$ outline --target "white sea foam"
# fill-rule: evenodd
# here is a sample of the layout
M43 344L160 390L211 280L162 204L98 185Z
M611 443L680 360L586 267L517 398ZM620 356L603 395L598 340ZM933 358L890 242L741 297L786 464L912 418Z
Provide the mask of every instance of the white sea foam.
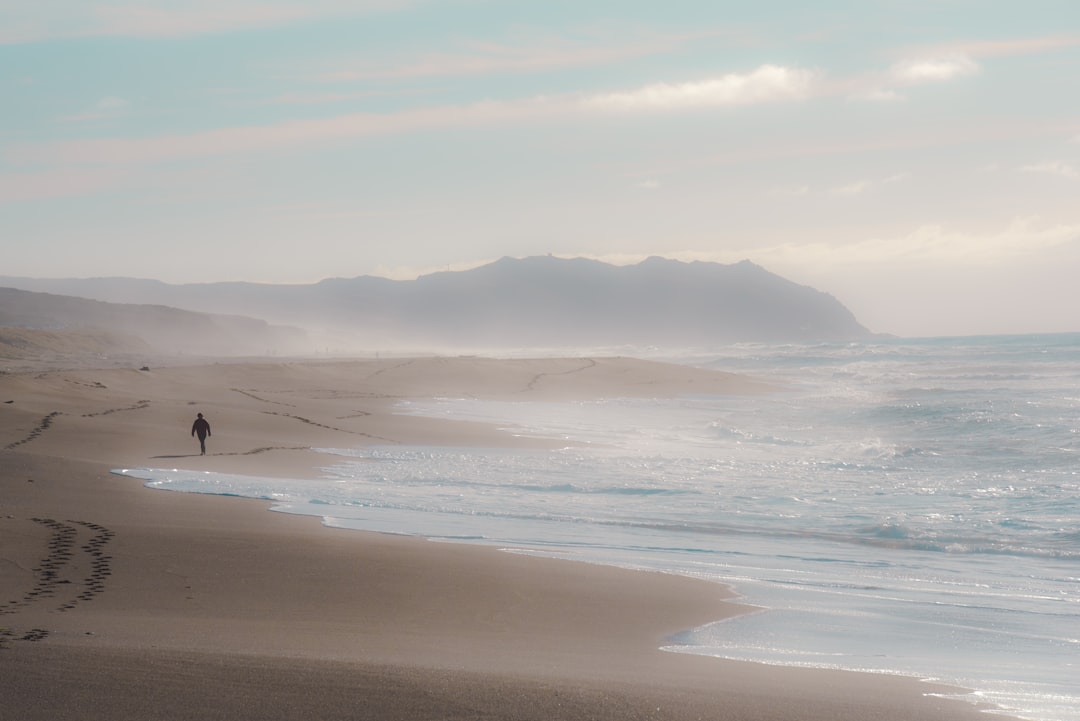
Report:
M875 345L742 347L676 359L783 381L791 390L765 397L660 399L538 404L451 400L402 403L401 412L495 422L514 431L593 444L552 451L396 447L335 450L342 460L317 480L280 480L145 469L123 471L161 488L272 499L279 510L317 515L332 525L515 547L636 568L661 569L734 584L747 602L769 609L688 632L674 641L673 650L773 663L911 674L976 688L978 700L995 702L1039 721L1080 721L1080 591L1080 471L1076 463L1080 449L1080 335L889 342Z

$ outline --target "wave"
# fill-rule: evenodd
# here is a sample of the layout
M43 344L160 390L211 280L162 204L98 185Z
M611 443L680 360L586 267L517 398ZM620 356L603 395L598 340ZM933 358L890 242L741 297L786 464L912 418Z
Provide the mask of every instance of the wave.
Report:
M1002 555L1073 560L1080 560L1080 550L1073 548L1056 548L1010 539L987 537L942 537L896 523L882 523L856 529L858 536L853 536L850 542L886 548L925 551L939 553L963 555Z
M378 481L406 486L415 489L427 488L433 490L458 489L462 491L497 492L508 497L523 493L594 496L689 496L702 495L699 489L664 486L627 485L591 486L567 482L540 483L536 482L485 481L447 475L440 477L417 476L409 478L379 476ZM357 478L351 471L338 469L334 470L334 475L344 480Z
M716 438L734 439L740 442L746 442L765 445L788 446L810 446L813 442L770 435L760 435L743 429L732 427L722 423L713 421L708 426Z

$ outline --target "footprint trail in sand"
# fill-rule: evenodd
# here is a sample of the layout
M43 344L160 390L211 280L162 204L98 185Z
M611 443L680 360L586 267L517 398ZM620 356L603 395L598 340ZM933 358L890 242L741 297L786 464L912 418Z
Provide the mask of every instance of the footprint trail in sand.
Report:
M105 548L115 533L99 524L86 521L71 521L63 522L47 518L32 518L34 522L50 529L51 535L47 545L47 553L32 570L34 577L33 585L18 597L0 601L0 616L17 614L31 607L46 606L53 612L66 612L92 600L106 589L106 582L111 573L111 556L106 554ZM0 623L0 643L11 640L38 641L45 639L49 633L45 628L34 628L23 632Z

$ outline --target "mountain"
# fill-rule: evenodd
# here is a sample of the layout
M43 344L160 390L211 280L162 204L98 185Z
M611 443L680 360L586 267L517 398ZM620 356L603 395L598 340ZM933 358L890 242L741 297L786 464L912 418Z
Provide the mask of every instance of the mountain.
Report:
M499 348L634 345L704 345L735 342L806 342L863 338L871 335L840 302L828 294L793 283L748 261L730 265L651 258L632 266L615 266L592 260L543 256L520 259L506 258L468 271L435 273L406 282L368 276L328 279L312 285L276 285L245 283L167 284L155 281L117 279L36 280L0 277L0 285L127 303L160 304L195 311L244 315L350 338L352 347L414 347Z
M260 319L200 313L159 305L122 304L0 287L0 349L7 348L9 356L21 347L23 355L33 349L57 353L61 347L104 354L125 353L180 353L205 356L262 355L269 353L293 353L309 350L310 343L299 329L272 326Z

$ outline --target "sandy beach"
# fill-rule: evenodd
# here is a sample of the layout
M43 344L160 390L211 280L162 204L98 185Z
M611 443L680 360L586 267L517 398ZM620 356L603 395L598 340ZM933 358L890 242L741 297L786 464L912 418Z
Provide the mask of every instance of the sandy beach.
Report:
M917 680L888 676L766 666L663 652L658 648L676 632L746 611L724 586L686 578L510 554L495 549L325 528L314 518L267 512L266 501L153 491L109 471L144 465L312 479L327 459L311 448L388 444L555 447L561 440L530 438L490 426L393 414L395 401L439 397L554 399L769 392L767 385L740 376L623 358L507 360L468 357L294 362L226 362L189 366L0 372L0 715L5 719L690 719L956 721L986 717L975 705L932 695L945 690ZM204 413L213 427L204 457L190 431L196 412Z

